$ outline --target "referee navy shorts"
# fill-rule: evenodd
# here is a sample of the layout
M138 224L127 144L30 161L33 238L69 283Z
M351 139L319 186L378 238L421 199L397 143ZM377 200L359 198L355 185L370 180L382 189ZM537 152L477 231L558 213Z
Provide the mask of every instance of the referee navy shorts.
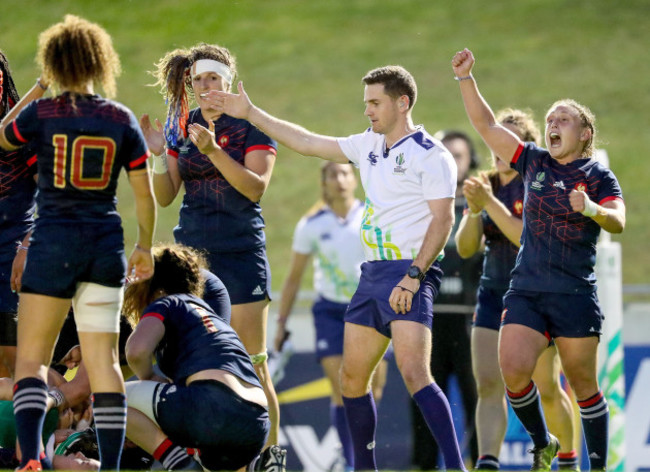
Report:
M171 384L159 384L154 396L154 411L156 419L163 432L169 436L172 441L182 446L200 449L201 463L209 470L236 470L250 463L261 451L266 441L270 428L270 422L267 410L259 405L243 400L221 382L214 380L197 380L186 386Z
M255 302L270 298L271 274L265 248L261 247L249 251L226 253L206 253L210 271L220 279L227 288L232 306L236 305Z
M386 337L391 337L390 323L395 320L414 321L423 324L431 330L433 319L433 302L438 293L442 275L442 271L438 262L434 262L413 298L411 310L404 314L396 314L390 306L389 299L392 289L402 280L413 260L397 260L395 261L372 261L363 263L361 267L361 276L358 288L353 296L345 317L345 322L371 327Z
M595 336L599 337L602 333L602 325L604 318L598 300L596 292L575 294L540 292L515 289L511 289L506 292L504 299L504 311L502 315L502 325L511 324L519 324L530 327L551 339L558 337L581 338Z
M126 269L122 227L117 223L90 223L84 222L63 224L55 222L37 220L31 240L22 281L21 292L45 295L53 297L69 299L74 296L79 282L87 282L109 287L122 287L125 281Z

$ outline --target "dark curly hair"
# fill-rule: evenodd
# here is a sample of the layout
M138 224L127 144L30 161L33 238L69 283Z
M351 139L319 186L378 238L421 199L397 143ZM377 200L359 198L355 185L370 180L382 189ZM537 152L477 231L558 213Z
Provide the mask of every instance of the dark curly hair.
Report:
M208 268L205 257L196 250L181 244L170 244L168 245L158 245L153 247L154 263L154 274L152 278L132 283L126 287L123 306L123 312L133 327L139 322L143 311L156 297L159 292L169 295L182 293L195 295L200 297L203 293L205 282L200 270Z
M1 49L0 51L0 119L2 119L19 100L19 95L15 86L7 57Z

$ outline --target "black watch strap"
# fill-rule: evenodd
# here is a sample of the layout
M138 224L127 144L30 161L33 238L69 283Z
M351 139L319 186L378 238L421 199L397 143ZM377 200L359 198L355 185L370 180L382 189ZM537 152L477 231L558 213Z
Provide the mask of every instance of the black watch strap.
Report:
M417 279L421 282L425 279L426 275L419 267L415 265L411 265L408 270L407 274L410 278Z

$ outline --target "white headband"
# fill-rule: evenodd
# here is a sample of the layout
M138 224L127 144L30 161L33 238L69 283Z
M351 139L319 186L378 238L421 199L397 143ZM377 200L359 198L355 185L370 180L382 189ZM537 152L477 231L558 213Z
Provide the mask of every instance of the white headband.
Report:
M210 59L201 59L196 61L192 64L191 71L192 78L193 77L200 74L206 72L215 72L225 80L228 84L232 84L232 73L228 66L218 61Z

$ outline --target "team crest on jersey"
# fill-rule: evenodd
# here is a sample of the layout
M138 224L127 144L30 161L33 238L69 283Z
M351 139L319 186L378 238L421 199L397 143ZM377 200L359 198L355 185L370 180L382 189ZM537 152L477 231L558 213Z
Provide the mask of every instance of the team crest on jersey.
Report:
M223 135L219 137L218 141L218 145L223 148L227 146L230 140L229 136L227 135Z
M530 188L534 190L541 190L543 187L542 181L543 182L545 178L545 172L538 172L536 175L536 181L531 183L531 184Z
M513 210L515 214L519 216L522 215L523 211L523 204L522 200L516 200L513 205Z
M402 153L401 153L396 156L395 160L397 165L393 170L393 174L399 175L403 175L406 171L407 170L403 165L405 162L404 154Z
M585 192L587 191L587 185L583 182L576 184L574 188L576 189L574 190Z
M378 160L378 155L371 151L370 151L367 158L371 165L374 166L377 164Z

